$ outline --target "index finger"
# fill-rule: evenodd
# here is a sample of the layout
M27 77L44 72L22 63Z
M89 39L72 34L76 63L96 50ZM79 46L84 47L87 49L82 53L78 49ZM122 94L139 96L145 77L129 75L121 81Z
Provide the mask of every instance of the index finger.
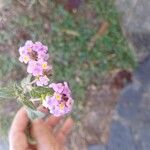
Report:
M29 122L29 118L27 117L27 113L25 109L25 108L22 107L17 113L13 121L10 131L10 135L14 133L14 134L20 132L24 132Z
M17 113L12 124L9 134L9 146L10 150L20 150L20 149L24 150L28 148L28 144L26 136L24 130L25 132L25 130L28 125L29 120L27 116L27 114L25 108L21 108Z

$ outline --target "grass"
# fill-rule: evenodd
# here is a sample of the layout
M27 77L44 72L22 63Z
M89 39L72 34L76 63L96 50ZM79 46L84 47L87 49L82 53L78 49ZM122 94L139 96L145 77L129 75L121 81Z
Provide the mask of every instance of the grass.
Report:
M20 45L24 43L26 39L21 37L18 38L18 34L17 29L22 29L29 34L30 38L34 41L40 41L49 46L49 50L52 55L53 62L55 75L52 80L68 80L73 90L73 94L75 99L76 99L75 114L79 114L80 109L80 105L84 102L86 89L88 85L92 83L92 82L97 83L100 77L104 75L108 72L116 68L125 69L133 69L136 65L135 57L132 51L129 47L124 37L123 37L118 17L118 14L115 8L112 0L88 0L80 9L76 14L72 14L65 10L61 5L56 5L55 1L49 1L48 8L43 8L37 1L33 4L31 9L24 13L20 13L15 17L12 20L4 31L0 33L1 44L5 44L11 41L15 41L11 43L15 46L14 52L17 56L17 50ZM14 68L16 67L18 60L14 61L12 57L7 55L0 56L0 64L2 67L0 70L0 77L10 72ZM97 33L98 29L99 31L100 23L104 21L109 22L109 27L107 33L102 37L97 39L95 44L93 48L89 51L87 46L91 39ZM11 57L13 63L7 61L8 57ZM48 25L48 31L45 31L45 24ZM91 14L95 17L86 17Z
M10 124L12 121L12 117L6 117L5 119L2 117L0 117L0 128L2 128L1 132L0 130L1 135L1 139L5 141L7 140L8 132L9 127L10 129Z
M3 79L5 78L8 73L9 75L11 71L12 73L12 69L13 70L16 65L17 67L16 60L14 58L8 55L3 56L5 55L0 55L0 62L1 66L0 71L0 78Z

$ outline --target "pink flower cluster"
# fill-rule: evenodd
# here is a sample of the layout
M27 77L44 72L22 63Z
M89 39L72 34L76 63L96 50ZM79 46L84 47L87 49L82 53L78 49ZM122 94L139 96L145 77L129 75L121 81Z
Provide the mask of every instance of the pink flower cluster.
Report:
M49 80L48 76L51 72L52 70L52 66L48 64L47 59L48 61L49 56L48 51L48 47L44 45L40 42L36 42L34 43L31 41L27 41L23 47L20 47L19 51L20 55L19 60L23 63L27 64L27 72L31 74L35 77L35 81L37 86L45 86L49 84ZM72 110L73 102L74 102L71 96L71 91L66 81L62 83L53 83L49 85L49 88L53 89L54 92L53 95L47 96L43 102L43 105L51 111L49 112L55 116L60 116L68 113Z
M55 116L60 116L68 113L72 110L73 102L74 102L71 96L71 92L67 83L68 82L65 82L61 83L53 83L48 86L54 90L54 94L51 96L46 96L46 98L44 102L43 101L43 106L44 106L50 110L50 113L54 115Z
M19 58L20 61L28 65L27 68L27 72L31 74L36 77L36 82L37 86L49 85L48 84L49 80L48 76L52 69L52 66L50 65L48 65L47 61L49 57L48 51L48 47L44 45L40 42L36 42L34 43L31 41L27 41L24 46L19 48L20 57Z

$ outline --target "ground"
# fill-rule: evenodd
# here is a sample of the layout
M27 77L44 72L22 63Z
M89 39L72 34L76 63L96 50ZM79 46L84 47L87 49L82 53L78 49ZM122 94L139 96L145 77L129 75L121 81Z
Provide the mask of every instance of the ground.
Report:
M89 150L145 150L149 150L150 144L149 145L150 133L150 104L149 106L150 101L149 96L150 98L149 91L149 80L150 56L149 52L150 42L150 30L149 26L150 22L149 16L150 12L150 2L145 0L141 1L142 0L116 0L116 5L121 15L120 19L122 27L123 32L130 45L134 50L139 63L137 68L132 77L133 82L124 88L119 96L117 105L113 115L113 117L110 129L110 134L108 142L104 144L93 145L89 146Z
M30 39L43 42L49 46L49 51L52 55L51 57L54 67L55 77L54 75L53 80L68 80L73 91L73 95L76 100L74 109L73 116L76 121L75 127L71 135L69 147L76 149L80 147L86 148L87 144L106 143L109 133L109 129L113 111L116 105L120 89L121 89L126 81L131 81L130 73L136 65L135 58L133 52L129 47L124 37L119 23L118 14L114 6L113 0L106 1L104 0L90 0L86 1L76 0L57 0L56 2L44 0L28 1L19 0L15 1L7 0L9 1L1 1L1 18L0 27L1 31L0 36L0 62L1 66L0 73L1 78L0 83L1 86L7 85L14 80L19 82L22 78L26 76L25 66L18 62L18 49L26 40ZM11 120L19 106L16 101L2 101L0 106L1 122L0 126L4 132L0 134L7 135ZM78 141L80 136L82 140Z

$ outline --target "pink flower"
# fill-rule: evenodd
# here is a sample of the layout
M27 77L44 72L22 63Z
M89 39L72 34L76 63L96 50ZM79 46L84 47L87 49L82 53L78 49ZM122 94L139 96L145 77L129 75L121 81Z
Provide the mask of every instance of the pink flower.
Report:
M40 42L36 42L34 43L31 41L27 41L24 46L19 48L20 57L19 58L20 61L27 64L27 72L38 78L38 81L35 83L39 86L48 85L48 82L49 80L47 76L48 76L50 72L51 74L52 66L47 63L47 61L49 57L48 51L48 47L44 45Z
M34 52L35 51L37 54L37 56L40 61L40 59L43 60L48 60L49 56L49 54L47 54L48 50L48 47L44 45L40 42L35 42L35 43L32 48Z
M71 93L70 89L67 82L64 82L64 86L63 93L67 95L70 95Z
M20 55L19 60L20 61L26 63L28 63L30 61L30 57L28 53L24 47L20 47L19 50Z
M40 42L36 42L34 43L31 41L27 41L24 46L19 48L20 58L18 59L22 62L27 63L31 60L35 61L42 60L46 60L44 61L48 60L49 56L48 51L48 47L44 45Z
M31 40L27 40L29 41L26 41L25 45L26 47L30 47L30 49L33 45L33 42Z
M51 86L48 86L54 90L54 94L51 96L47 96L45 101L43 102L43 106L44 106L50 110L50 114L51 113L55 116L61 116L66 114L70 112L71 112L73 105L74 102L71 96L71 92L67 83L68 82L63 82L65 83L53 83L49 85Z
M34 76L38 76L43 75L43 71L42 67L40 63L36 61L31 61L28 63L27 72L32 74Z
M48 51L48 47L44 45L40 42L34 42L36 43L32 45L34 46L32 47L34 51L39 52L47 53Z
M51 88L56 92L61 93L63 92L64 94L69 95L70 95L71 92L67 82L63 82L65 83L52 83L48 86Z
M39 86L48 85L49 79L46 75L44 76L39 77L39 78L36 82L37 86Z
M42 52L38 52L38 59L41 60L45 60L45 61L49 59L49 54Z
M52 83L48 86L51 88L56 92L61 93L63 91L64 87L65 86L61 83Z

